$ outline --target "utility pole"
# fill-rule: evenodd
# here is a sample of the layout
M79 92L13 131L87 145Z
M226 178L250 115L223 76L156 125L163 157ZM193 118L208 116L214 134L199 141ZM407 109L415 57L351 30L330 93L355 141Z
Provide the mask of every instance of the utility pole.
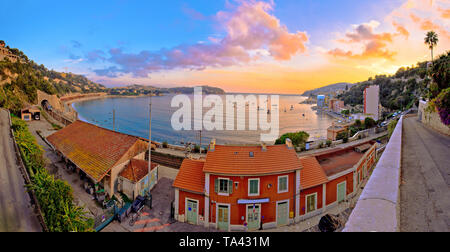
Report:
M113 108L113 131L115 131L115 111Z
M199 130L199 137L200 147L199 152L201 155L202 151L202 130Z
M148 151L149 155L148 166L148 177L147 175L148 181L148 185L149 195L150 193L150 183L151 165L151 148L152 144L151 139L151 130L152 112L152 92L150 92L149 112L149 142Z

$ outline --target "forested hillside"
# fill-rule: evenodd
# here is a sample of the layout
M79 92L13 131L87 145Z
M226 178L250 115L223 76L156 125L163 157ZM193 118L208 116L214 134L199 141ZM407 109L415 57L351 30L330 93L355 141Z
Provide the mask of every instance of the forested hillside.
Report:
M12 62L6 58L0 62L0 106L7 108L17 114L24 105L30 103L36 103L37 95L36 89L51 94L63 95L69 93L77 92L81 93L96 92L102 91L106 89L104 86L93 82L83 76L70 73L62 73L47 69L44 65L40 65L29 59L24 53L17 49L7 47L12 53L20 57L21 61Z
M382 106L391 110L398 110L404 108L408 108L418 101L419 97L424 95L426 90L427 62L420 62L414 67L400 68L395 74L390 76L384 75L378 75L363 82L357 83L346 92L337 97L341 99L347 104L354 105L363 104L363 92L365 88L371 85L380 85L380 102Z

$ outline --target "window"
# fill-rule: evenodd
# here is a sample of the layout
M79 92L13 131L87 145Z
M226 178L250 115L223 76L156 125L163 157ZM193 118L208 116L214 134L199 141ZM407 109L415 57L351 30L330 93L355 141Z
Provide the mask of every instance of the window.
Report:
M219 179L219 193L229 193L228 190L228 183L229 185L228 179Z
M317 206L317 193L315 193L306 196L306 213L308 213L316 210Z
M228 179L229 178L218 178L220 179L215 179L215 192L221 195L227 195L232 194L233 186L233 181Z
M278 179L278 193L281 193L288 192L288 176L286 175L284 176L279 176Z
M259 194L259 184L260 180L258 179L249 179L248 181L249 185L249 189L248 194L250 196L258 196Z

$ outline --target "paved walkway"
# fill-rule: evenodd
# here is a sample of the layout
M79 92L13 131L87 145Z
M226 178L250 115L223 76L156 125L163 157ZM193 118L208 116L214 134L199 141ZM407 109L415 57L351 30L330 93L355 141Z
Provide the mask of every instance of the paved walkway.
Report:
M400 231L421 231L426 232L441 231L448 232L450 229L450 192L449 188L450 182L450 137L442 135L426 127L421 123L417 121L417 117L411 117L403 119L402 170L400 192Z
M0 232L37 232L42 231L41 227L35 214L34 213L30 203L30 198L24 187L25 183L17 162L13 141L11 137L8 112L0 108Z

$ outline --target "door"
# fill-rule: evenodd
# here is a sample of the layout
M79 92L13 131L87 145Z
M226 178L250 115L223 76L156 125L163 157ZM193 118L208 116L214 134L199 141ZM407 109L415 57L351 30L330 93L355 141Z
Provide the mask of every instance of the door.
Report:
M227 206L218 206L218 228L219 230L228 231L229 225L229 207Z
M277 225L280 226L287 225L288 223L288 202L281 202L277 204Z
M248 230L256 230L260 228L260 205L256 205L250 204L252 205L247 205L247 220Z
M337 185L337 198L338 202L344 201L345 200L346 192L346 182L344 182Z
M196 201L191 200L187 200L187 208L186 210L187 222L191 224L197 224L198 210L198 205Z

